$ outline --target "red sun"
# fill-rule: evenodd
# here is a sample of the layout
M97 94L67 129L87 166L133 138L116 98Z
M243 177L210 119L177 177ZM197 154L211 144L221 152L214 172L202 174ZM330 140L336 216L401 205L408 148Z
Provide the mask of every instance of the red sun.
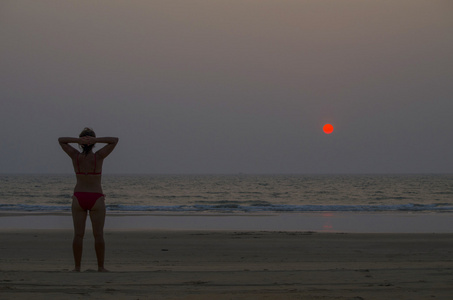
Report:
M333 125L329 124L325 124L323 127L323 129L324 133L329 134L331 134L332 133L334 129Z

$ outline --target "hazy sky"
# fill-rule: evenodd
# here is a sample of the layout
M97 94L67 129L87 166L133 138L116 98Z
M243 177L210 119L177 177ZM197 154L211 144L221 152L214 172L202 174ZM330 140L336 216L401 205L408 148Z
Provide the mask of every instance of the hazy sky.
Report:
M1 0L0 5L0 173L71 173L72 169L69 159L58 146L57 138L61 136L77 136L85 126L93 127L98 136L119 136L120 142L103 167L106 173L453 173L453 1L385 0L159 0L43 1ZM336 130L328 136L321 131L324 123L332 123Z

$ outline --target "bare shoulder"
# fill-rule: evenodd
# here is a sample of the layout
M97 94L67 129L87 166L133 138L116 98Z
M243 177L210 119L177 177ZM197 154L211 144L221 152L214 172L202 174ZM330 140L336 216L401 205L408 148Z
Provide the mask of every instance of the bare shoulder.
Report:
M99 143L105 143L106 145L104 146L96 152L96 155L102 159L106 158L107 156L111 154L111 153L115 148L119 140L117 137L106 137L104 138L98 138L96 142Z
M70 138L58 138L59 144L64 152L69 156L74 159L79 153L79 152L77 149L70 145L71 142L75 142Z

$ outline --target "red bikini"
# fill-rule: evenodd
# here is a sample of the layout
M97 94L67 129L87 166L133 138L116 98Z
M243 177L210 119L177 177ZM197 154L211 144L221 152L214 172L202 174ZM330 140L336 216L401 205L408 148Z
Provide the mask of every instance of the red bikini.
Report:
M94 154L94 167L93 172L82 172L80 171L79 160L79 155L81 154L78 154L77 157L77 167L78 171L75 173L78 175L101 175L101 172L96 172L96 154Z
M91 210L92 208L95 204L98 199L105 196L105 195L101 193L85 192L74 192L74 195L77 199L79 204L83 210Z
M95 204L98 199L105 196L104 194L95 192L74 192L74 196L77 198L78 202L82 209L87 210L91 210L92 208ZM77 170L76 174L79 175L101 175L101 172L96 172L96 154L94 154L94 167L93 172L82 172L80 171L79 160L79 154L77 157Z

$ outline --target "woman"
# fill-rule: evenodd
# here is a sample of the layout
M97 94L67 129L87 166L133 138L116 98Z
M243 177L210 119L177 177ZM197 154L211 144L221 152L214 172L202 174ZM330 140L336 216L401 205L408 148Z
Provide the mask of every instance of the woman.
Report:
M72 213L74 228L73 250L75 265L74 271L80 272L86 220L89 211L95 242L95 248L98 264L98 272L104 272L108 271L104 267L105 244L103 235L103 231L106 211L103 190L102 192L101 179L102 167L104 159L113 151L118 142L118 138L114 137L105 137L97 138L93 130L86 127L81 133L78 138L64 137L59 138L59 143L63 150L71 157L77 181L72 199ZM96 143L105 143L106 145L94 153L92 149ZM77 143L82 150L82 153L70 145L70 143Z

